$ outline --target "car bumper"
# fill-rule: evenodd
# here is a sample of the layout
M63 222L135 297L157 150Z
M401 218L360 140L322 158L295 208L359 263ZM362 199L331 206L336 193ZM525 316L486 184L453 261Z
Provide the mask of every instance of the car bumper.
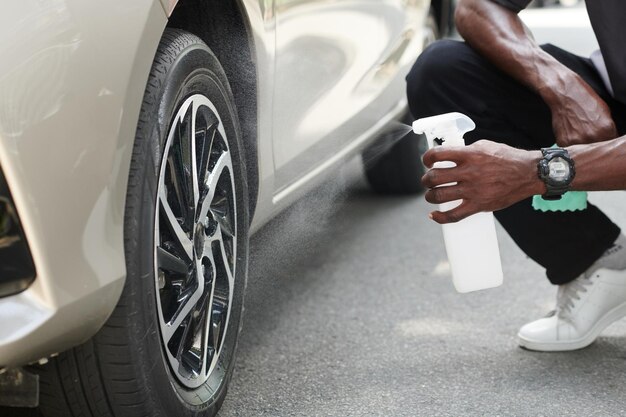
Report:
M71 0L45 2L10 0L3 4L0 24L0 164L18 214L36 273L33 281L21 284L22 293L0 297L0 368L26 364L77 345L94 335L113 311L123 288L125 277L124 236L124 208L130 161L139 112L150 67L167 18L159 0L113 0L106 2Z

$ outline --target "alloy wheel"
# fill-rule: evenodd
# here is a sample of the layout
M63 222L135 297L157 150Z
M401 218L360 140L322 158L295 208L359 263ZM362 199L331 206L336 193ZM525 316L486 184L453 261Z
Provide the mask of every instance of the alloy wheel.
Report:
M164 147L159 176L155 222L155 279L157 306L163 349L172 371L182 385L194 389L205 383L218 363L230 314L233 297L237 240L236 201L232 162L226 134L217 109L205 95L195 94L184 101L173 120Z

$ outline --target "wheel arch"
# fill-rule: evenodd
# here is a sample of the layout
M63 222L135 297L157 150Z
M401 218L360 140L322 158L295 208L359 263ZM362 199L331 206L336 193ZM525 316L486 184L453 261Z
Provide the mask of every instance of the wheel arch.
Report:
M174 0L170 0L171 11L167 27L185 30L201 38L218 58L228 78L235 102L242 131L249 197L250 218L252 218L256 205L259 188L257 134L258 121L257 102L257 71L254 44L251 27L245 7L240 0L178 0L174 6Z

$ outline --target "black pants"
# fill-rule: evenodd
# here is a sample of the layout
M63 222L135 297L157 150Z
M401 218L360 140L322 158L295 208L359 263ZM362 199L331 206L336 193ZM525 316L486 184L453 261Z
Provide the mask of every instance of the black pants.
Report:
M407 89L410 109L415 119L455 111L466 114L476 122L476 130L465 135L467 145L481 139L493 140L515 147L529 150L552 146L555 142L551 121L551 111L538 95L503 73L463 42L446 40L435 43L424 51L407 77ZM522 250L531 258L546 268L548 278L554 284L562 284L573 280L594 263L612 244L620 234L620 229L603 213L590 203L587 210L572 212L538 212L531 207L531 199L526 199L506 209L496 212L495 216ZM612 98L589 60L576 56L551 45L543 45L543 49L582 77L609 105L621 136L626 132L626 107Z

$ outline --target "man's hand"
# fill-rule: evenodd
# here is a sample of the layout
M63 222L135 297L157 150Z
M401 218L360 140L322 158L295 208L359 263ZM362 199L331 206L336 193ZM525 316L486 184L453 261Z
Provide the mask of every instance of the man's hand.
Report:
M440 224L456 222L479 212L503 209L529 196L545 192L545 186L537 175L537 164L542 154L538 151L526 151L489 141L483 140L467 147L441 147L429 150L424 156L424 163L430 169L435 162L452 161L458 166L451 168L432 168L422 177L422 184L428 188L425 197L429 203L441 203L459 200L463 200L461 205L447 212L436 211L431 213L431 218ZM455 182L456 185L440 187L441 185Z
M546 100L552 111L552 122L557 145L563 147L579 144L585 144L610 140L616 138L618 134L608 106L585 81L576 75L572 74L571 78L561 90L565 93Z

